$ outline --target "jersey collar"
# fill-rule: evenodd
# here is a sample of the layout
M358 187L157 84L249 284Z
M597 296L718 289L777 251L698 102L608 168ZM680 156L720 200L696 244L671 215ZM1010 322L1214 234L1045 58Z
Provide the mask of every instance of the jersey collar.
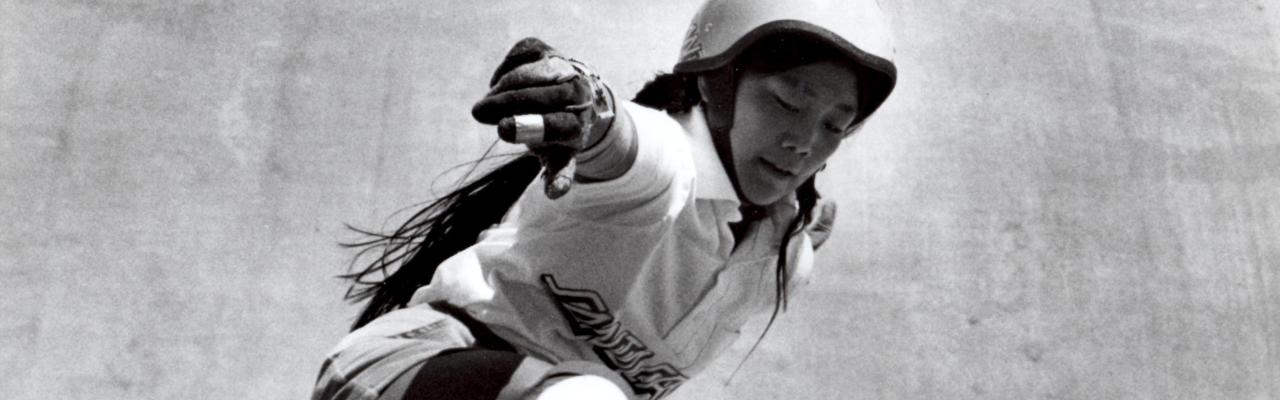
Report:
M704 112L701 107L693 107L690 112L680 115L676 118L690 135L690 142L696 173L696 198L701 199L721 200L729 202L736 208L740 203L724 168L720 161L711 138L711 134L708 128Z

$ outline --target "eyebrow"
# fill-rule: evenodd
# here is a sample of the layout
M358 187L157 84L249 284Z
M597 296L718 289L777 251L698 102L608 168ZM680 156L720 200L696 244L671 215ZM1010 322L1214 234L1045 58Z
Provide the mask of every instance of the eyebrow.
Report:
M817 95L807 83L796 78L789 76L781 76L783 82L792 87L797 88L807 95L811 97L816 97Z

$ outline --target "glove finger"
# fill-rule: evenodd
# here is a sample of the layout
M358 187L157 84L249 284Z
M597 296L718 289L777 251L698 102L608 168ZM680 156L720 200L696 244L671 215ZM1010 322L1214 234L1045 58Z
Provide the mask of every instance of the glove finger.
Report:
M548 58L522 65L501 76L497 83L493 85L489 93L490 95L529 87L548 86L563 83L578 78L578 73L570 63L560 58Z
M554 49L539 39L530 37L518 41L509 51L502 62L495 71L490 81L490 86L495 85L503 75L521 65L536 61L554 53Z
M577 149L561 146L547 146L536 151L544 167L542 178L544 182L544 193L552 200L560 198L570 190L576 170L576 163L574 159Z
M566 146L550 144L544 145L535 145L529 146L531 152L538 155L544 167L550 170L559 170L565 167L573 157L577 154L577 150Z
M542 114L563 111L570 106L579 106L589 102L592 93L584 81L576 80L552 86L527 88L504 92L485 97L475 104L472 110L472 115L477 121L487 124L494 124L504 117L526 114Z
M559 145L567 146L571 148L578 148L583 138L582 125L577 114L569 112L555 112L557 113L524 115L503 118L498 124L498 132L501 139L508 142L524 144L532 146Z

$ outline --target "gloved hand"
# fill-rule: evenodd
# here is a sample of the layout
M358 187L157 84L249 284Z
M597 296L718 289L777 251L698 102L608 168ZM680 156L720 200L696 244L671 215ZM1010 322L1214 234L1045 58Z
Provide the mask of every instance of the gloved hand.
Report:
M545 167L546 194L552 198L558 198L568 191L576 166L573 157L600 139L608 129L613 119L614 105L611 92L591 68L580 62L564 57L539 39L527 38L515 44L492 76L490 92L473 106L472 115L479 122L498 126L499 137L505 141L524 144L540 157Z
M817 215L805 228L806 232L809 236L815 250L822 246L829 238L833 229L836 217L837 204L829 200L819 200L817 206Z

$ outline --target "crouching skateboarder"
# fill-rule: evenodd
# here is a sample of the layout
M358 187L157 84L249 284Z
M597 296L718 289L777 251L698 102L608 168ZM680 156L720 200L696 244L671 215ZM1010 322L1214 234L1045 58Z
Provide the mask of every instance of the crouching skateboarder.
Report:
M771 312L775 317L793 291L807 280L814 250L828 238L835 204L820 201L813 179L844 140L856 133L892 92L897 78L888 31L875 0L709 0L693 18L673 73L657 76L631 101L619 101L590 67L560 54L535 38L518 42L495 71L490 92L472 108L478 122L496 125L501 139L526 145L529 151L426 206L394 232L372 235L365 248L381 257L347 276L354 282L348 298L370 301L351 332L327 355L312 399L658 399L667 396L724 352L750 316Z

